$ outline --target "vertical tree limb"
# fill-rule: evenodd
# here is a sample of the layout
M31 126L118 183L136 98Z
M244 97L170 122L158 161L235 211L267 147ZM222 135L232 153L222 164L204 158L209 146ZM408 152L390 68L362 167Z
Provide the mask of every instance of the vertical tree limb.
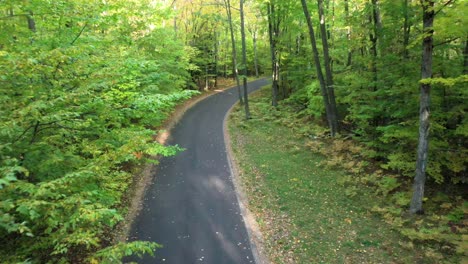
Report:
M226 12L227 14L230 31L232 47L232 51L233 69L233 73L235 76L236 81L237 85L237 89L240 103L243 104L242 91L241 93L240 83L237 66L237 53L234 34L232 20L231 7L230 0L224 0Z
M243 6L244 0L240 0L240 9L241 27L241 31L242 53L242 57L243 83L244 101L245 115L247 120L251 118L248 100L248 96L247 77L247 67L246 48L245 23Z
M431 86L430 82L425 82L432 77L433 36L434 33L433 26L435 15L434 8L435 0L421 0L423 11L423 30L424 38L422 44L421 78L420 91L419 139L418 141L417 154L416 169L413 187L413 194L410 206L410 213L415 214L423 214L423 203L427 164L428 158L429 134L430 124L430 96Z
M334 129L335 127L333 124L332 118L330 114L330 109L329 96L327 90L325 81L321 67L320 62L318 50L315 37L315 34L309 11L307 7L306 0L301 0L301 2L308 27L309 35L312 48L313 52L314 61L319 82L321 90L324 105L331 136L335 136L336 132Z

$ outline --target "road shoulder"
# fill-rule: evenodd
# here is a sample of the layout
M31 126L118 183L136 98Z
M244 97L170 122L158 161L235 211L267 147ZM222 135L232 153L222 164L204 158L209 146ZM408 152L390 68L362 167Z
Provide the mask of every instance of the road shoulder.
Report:
M244 189L241 181L239 175L240 170L234 154L231 145L231 140L228 129L228 120L233 110L239 103L235 103L229 110L224 117L223 126L224 139L225 143L227 156L231 172L232 179L236 192L236 194L243 219L246 227L250 242L253 255L257 264L265 264L270 263L265 250L263 237L258 224L252 212L248 207L248 197ZM256 93L254 92L249 94Z

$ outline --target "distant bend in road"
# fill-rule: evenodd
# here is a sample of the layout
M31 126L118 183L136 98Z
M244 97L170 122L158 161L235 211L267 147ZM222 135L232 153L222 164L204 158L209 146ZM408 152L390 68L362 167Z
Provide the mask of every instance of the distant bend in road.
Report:
M153 175L153 179L145 194L142 210L134 221L129 237L130 241L138 240L153 241L163 245L163 248L156 251L155 257L146 256L142 259L132 257L131 261L142 263L186 264L197 263L220 264L232 264L255 263L254 255L249 237L239 206L228 161L223 130L224 117L238 99L236 88L232 88L208 97L189 109L171 132L171 137L168 144L173 145L177 144L186 150L173 157L162 158ZM268 83L266 79L249 82L249 93Z

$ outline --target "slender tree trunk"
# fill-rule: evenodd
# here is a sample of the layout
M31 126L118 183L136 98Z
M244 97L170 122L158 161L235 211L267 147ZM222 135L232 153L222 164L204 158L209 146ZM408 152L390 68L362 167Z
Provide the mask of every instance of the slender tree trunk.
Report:
M420 124L419 129L419 137L417 151L416 169L413 187L413 195L410 206L410 213L414 214L419 213L423 213L423 201L426 176L426 172L428 157L429 134L430 122L430 96L431 84L428 82L421 82L420 89L420 115L419 120ZM423 30L424 38L422 44L422 51L421 74L422 81L428 81L432 76L433 37L433 24L435 16L434 7L434 0L420 0L423 8Z
M178 36L177 36L178 31L177 20L177 15L174 15L173 22L174 38L174 40L177 40ZM174 14L178 14L176 12L177 8L174 0L173 5L173 10Z
M237 85L237 89L240 103L243 104L242 91L241 93L240 83L237 66L237 53L235 41L234 32L232 22L231 9L230 0L225 0L225 6L227 14L230 31L231 36L232 50L233 70L233 72L235 76Z
M257 79L259 76L258 62L257 45L257 31L258 30L254 29L253 34L253 43L254 59L255 75Z
M229 42L228 40L229 38L229 32L228 34L229 29L227 29L225 33L226 33L226 43L224 55L224 68L223 66L224 74L224 78L227 78L228 59Z
M373 12L373 18L375 26L376 36L380 35L380 32L382 28L382 23L380 14L379 1L377 0L372 0Z
M279 65L277 57L276 48L277 34L276 36L274 28L275 20L273 16L274 14L274 5L269 3L267 5L268 30L269 28L269 38L271 55L272 75L272 106L276 107L278 100L278 93L279 87L278 89L279 75Z
M240 9L241 27L241 31L242 53L242 58L243 80L244 100L245 116L247 120L251 118L250 113L248 99L247 75L247 62L246 49L245 28L244 14L243 7L244 0L240 0Z
M209 90L209 72L208 61L205 65L205 86L204 90L207 90L205 91Z
M463 73L464 74L468 74L468 36L467 39L465 41L465 45L463 54L464 56Z
M216 88L218 85L218 63L219 59L218 48L219 43L218 38L218 33L215 29L214 33L214 37L215 41L214 46L214 87Z
M372 43L371 49L372 57L371 70L373 74L373 91L377 91L378 73L377 67L378 53L377 44L379 37L381 29L381 24L380 13L378 5L378 0L372 0L372 14L371 18L369 18L370 21L373 25L373 29L371 34L370 32L370 39Z
M378 41L380 41L381 23L380 13L378 0L372 0L372 15L368 18L373 25L373 29L370 34L370 39L372 43L371 50L372 57L371 62L371 70L373 78L372 86L371 87L373 92L376 92L378 89L378 68L377 64L378 60ZM372 126L377 127L380 121L379 116L376 115L372 117Z
M328 93L326 87L325 81L321 67L319 57L313 26L311 19L310 14L307 8L306 0L301 0L302 5L304 14L307 22L310 40L313 52L315 67L316 67L317 75L320 85L326 113L327 119L329 126L331 135L334 136L336 132L333 125L332 119L330 115L330 107Z
M324 12L323 7L323 0L317 0L319 14L321 35L322 43L324 58L325 63L324 63L326 75L326 81L328 96L330 107L330 114L331 122L333 127L332 127L331 131L339 132L338 122L338 118L334 89L334 84L332 71L331 64L331 59L329 55L329 47L328 42L326 25Z
M344 9L345 7L345 17L347 29L347 37L348 53L346 66L348 67L351 66L352 62L352 49L349 47L351 43L351 26L350 22L349 5L349 0L344 0L345 4Z
M302 42L301 44L302 32L300 35L296 36L296 41L295 54L297 57L300 53L301 49Z
M36 32L36 25L35 21L33 17L34 15L32 11L29 11L27 16L25 17L27 17L28 29L33 32Z
M409 0L405 0L404 3L403 11L404 13L403 38L403 57L404 59L408 59L409 57L409 53L408 49L410 33L411 29L411 25L409 19L409 6L408 4Z

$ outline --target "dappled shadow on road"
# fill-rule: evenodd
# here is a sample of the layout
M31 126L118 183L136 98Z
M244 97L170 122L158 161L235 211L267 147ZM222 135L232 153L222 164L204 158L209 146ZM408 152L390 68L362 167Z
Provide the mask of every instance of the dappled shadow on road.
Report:
M177 145L186 150L173 157L162 158L153 176L152 184L147 188L142 208L133 225L129 240L140 240L153 241L161 244L165 247L157 250L156 257L145 256L142 260L130 259L142 263L194 263L198 262L218 264L233 264L254 263L249 237L240 210L233 182L224 144L223 124L224 116L237 99L237 94L231 90L217 93L191 108L174 127L166 139L167 144ZM265 81L256 81L257 86L263 85Z

